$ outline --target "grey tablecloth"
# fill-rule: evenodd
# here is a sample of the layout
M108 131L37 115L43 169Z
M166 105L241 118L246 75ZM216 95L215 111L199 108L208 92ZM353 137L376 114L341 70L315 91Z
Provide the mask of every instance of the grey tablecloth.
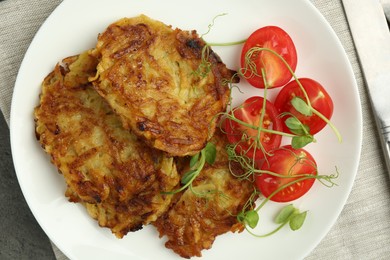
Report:
M354 70L360 93L363 112L363 123L364 135L361 159L357 176L350 196L338 220L328 234L307 259L390 259L390 185L379 144L363 78L357 58L353 43L342 5L341 0L311 0L329 22L339 37L347 53ZM0 108L8 124L10 117L10 106L14 82L24 54L32 38L46 18L61 1L57 0L6 0L0 2ZM53 246L57 259L67 259L54 245Z

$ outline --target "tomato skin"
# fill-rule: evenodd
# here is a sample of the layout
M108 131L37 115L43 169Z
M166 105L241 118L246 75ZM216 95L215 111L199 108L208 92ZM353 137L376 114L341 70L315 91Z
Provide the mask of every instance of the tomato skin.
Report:
M297 111L291 104L291 100L296 96L301 98L306 101L303 92L296 81L294 79L281 89L276 98L274 104L277 109L279 113L288 112L292 113L295 116L305 125L309 126L310 130L310 134L313 135L317 133L325 127L327 123L316 115L314 114L311 116L306 116ZM316 81L312 79L306 78L300 78L299 80L303 87L307 93L311 103L312 107L318 111L326 117L326 118L330 119L333 113L333 102L330 96L326 91L321 84ZM284 123L283 126L285 131L290 133L290 131Z
M303 149L295 149L288 145L287 146L283 146L274 151L273 155L268 158L268 160L263 162L260 168L262 170L266 170L286 176L291 175L309 174L315 176L317 175L317 166L314 159L310 153ZM308 192L312 186L315 180L314 178L310 178L291 185L283 189L269 199L276 202L288 202L299 198ZM300 177L283 178L274 176L270 174L262 174L257 176L255 180L257 187L265 197L268 197L281 186L291 182L300 178Z
M233 144L237 144L235 152L241 155L244 153L249 158L257 160L264 158L264 152L259 148L255 149L250 147L250 146L256 138L257 134L257 130L249 128L230 119L226 118L223 123L224 128L226 132L228 141ZM259 96L256 96L249 98L240 106L232 110L234 117L244 122L254 126L259 126L260 117L263 106L264 98ZM278 116L277 110L270 101L266 100L266 109L263 121L263 128L271 129L277 131L281 131L283 128L281 119ZM261 143L266 151L270 151L279 147L281 143L282 137L281 135L261 132L260 139ZM244 134L250 138L243 139Z
M259 29L252 33L244 44L241 54L241 66L243 69L244 76L251 85L257 88L265 88L261 70L261 68L265 68L266 76L266 80L270 88L279 87L288 83L292 76L290 72L282 60L272 53L268 51L264 51L256 52L256 54L251 56L251 61L253 61L256 66L256 75L252 75L253 71L245 71L246 63L246 58L248 51L254 47L262 47L271 49L283 57L294 72L297 65L297 54L295 46L290 36L282 29L276 26L267 26Z

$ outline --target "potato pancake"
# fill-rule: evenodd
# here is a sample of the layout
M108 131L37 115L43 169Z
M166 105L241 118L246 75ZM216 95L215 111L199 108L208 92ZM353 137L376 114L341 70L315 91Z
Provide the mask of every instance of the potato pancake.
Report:
M118 116L114 112L104 99L100 97L87 79L95 75L98 61L89 51L80 55L64 59L43 81L39 104L35 109L36 135L43 148L51 157L51 161L63 175L67 185L66 195L70 201L81 203L86 206L88 213L97 220L100 226L110 228L115 235L120 238L130 231L135 231L155 220L165 211L171 202L172 196L160 194L162 190L169 190L175 188L180 181L173 158L160 151L148 147L133 134L123 128Z
M164 245L185 258L189 258L195 256L201 256L202 250L211 248L216 236L229 232L243 231L244 226L238 222L236 217L242 210L254 190L253 184L250 181L237 179L230 173L228 156L225 149L227 143L226 136L217 130L212 142L217 145L217 155L215 163L211 165L206 164L199 176L193 181L193 189L197 194L188 189L179 194L175 195L175 200L172 204L171 208L154 223L160 233L160 237L165 236L169 239ZM235 174L242 174L240 167L232 167Z
M225 65L221 60L194 31L186 31L177 29L143 15L132 18L124 18L112 24L99 36L95 51L100 60L97 69L97 73L93 83L100 95L105 98L113 109L120 117L124 127L144 139L146 143L152 147L165 151L174 156L194 155L202 149L213 134L216 128L215 118L218 113L224 111L229 100L230 92L226 80L238 81L234 71L227 69Z

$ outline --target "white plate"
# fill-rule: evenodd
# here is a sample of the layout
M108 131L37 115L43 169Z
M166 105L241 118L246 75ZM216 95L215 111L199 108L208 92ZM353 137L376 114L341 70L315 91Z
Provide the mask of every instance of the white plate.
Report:
M317 182L308 194L293 203L298 207L309 212L304 226L298 231L292 232L286 228L271 237L261 239L255 238L245 232L240 234L227 234L217 237L212 249L203 251L203 259L301 259L310 253L335 223L349 195L358 167L362 138L362 121L359 97L354 76L346 55L337 37L327 22L309 1L271 0L212 0L183 1L177 0L166 1L150 0L95 0L91 1L65 0L50 16L38 32L26 54L18 75L14 92L11 115L11 143L16 173L25 197L34 215L51 240L71 259L180 259L173 252L164 247L164 239L159 239L154 227L147 227L141 231L129 234L122 240L115 238L108 229L101 228L88 216L82 206L68 202L64 196L65 186L62 177L52 165L36 140L34 133L33 110L38 103L41 81L53 68L56 63L65 57L79 53L94 46L98 33L103 31L111 23L122 17L130 17L143 13L153 18L183 29L196 29L200 34L206 32L213 18L219 14L228 13L217 19L211 31L205 38L211 42L229 42L244 39L257 28L268 25L277 25L287 31L295 42L299 58L297 72L299 77L310 77L322 83L333 98L335 107L333 121L343 135L343 143L339 144L328 127L317 136L318 143L307 147L317 160L320 172L327 174L334 173L336 166L340 173L337 187L327 188ZM237 68L241 46L213 48L231 68ZM272 217L282 205L270 202L261 213L261 222L258 232L265 232L273 228ZM235 94L235 103L239 102L249 95L258 94L256 90L243 83L241 86L246 95Z

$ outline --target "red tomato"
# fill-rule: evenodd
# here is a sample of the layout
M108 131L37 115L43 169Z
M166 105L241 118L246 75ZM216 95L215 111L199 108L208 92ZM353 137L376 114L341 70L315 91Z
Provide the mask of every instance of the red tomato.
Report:
M315 134L325 127L327 123L316 115L306 116L302 114L295 109L291 103L291 100L295 97L299 97L306 101L302 90L298 85L297 81L293 80L281 89L276 98L274 104L277 109L279 113L285 112L289 112L296 116L303 124L308 126L310 130L310 134L314 135ZM299 80L305 90L306 91L312 106L315 109L325 116L326 118L330 119L333 113L333 102L330 96L322 86L318 82L308 78L301 78ZM284 131L290 132L286 125L284 124Z
M303 177L292 177L296 175L307 174L315 176L317 175L317 166L315 161L311 155L304 149L294 149L290 145L286 146L283 146L274 151L273 155L269 157L267 161L264 161L260 169L270 171L285 176L293 176L288 178L274 176L270 174L262 174L256 177L256 185L265 197L269 197L272 193L281 187ZM297 199L305 194L312 186L315 180L314 178L310 178L290 185L278 192L269 199L276 202L288 202Z
M294 72L297 65L297 54L295 46L289 35L281 28L274 26L267 26L257 30L250 35L243 47L241 55L241 65L244 70L243 71L245 77L250 84L258 88L265 88L261 70L264 67L266 75L266 80L270 88L271 87L279 87L288 83L292 76L286 65L285 65L281 59L274 54L268 51L256 51L249 57L255 66L255 68L246 70L248 64L246 60L248 51L255 47L267 48L271 49L283 57Z
M264 153L261 149L261 145L266 152L277 148L280 146L282 135L267 133L261 130L259 138L257 138L258 133L257 129L253 129L227 118L224 122L224 127L227 134L228 141L233 144L237 144L236 151L239 154L243 154L252 159L259 160L264 158ZM248 99L240 106L234 109L233 112L234 117L250 125L258 127L259 125L263 106L264 98L259 96L255 96ZM279 131L283 129L281 120L278 116L277 111L274 106L270 101L266 100L266 109L261 127L265 129L269 129Z

